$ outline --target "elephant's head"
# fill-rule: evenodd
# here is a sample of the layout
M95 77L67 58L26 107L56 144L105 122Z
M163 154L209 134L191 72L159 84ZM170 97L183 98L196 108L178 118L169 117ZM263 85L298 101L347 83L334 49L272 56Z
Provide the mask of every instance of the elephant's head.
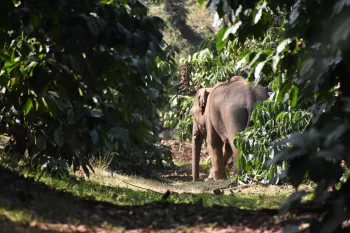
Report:
M192 109L193 123L193 136L201 135L205 137L206 136L205 119L205 113L207 102L208 97L212 88L202 88L197 91Z
M201 147L203 141L206 137L206 111L207 101L212 88L202 88L197 91L192 109L193 120L192 143L192 170L193 180L196 181L199 177L199 163Z

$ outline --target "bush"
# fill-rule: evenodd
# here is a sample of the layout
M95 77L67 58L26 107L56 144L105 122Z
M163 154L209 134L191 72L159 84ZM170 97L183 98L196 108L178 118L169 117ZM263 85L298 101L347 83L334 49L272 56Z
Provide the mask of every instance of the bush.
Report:
M251 117L253 125L242 132L235 137L234 142L235 146L240 152L238 165L241 175L239 178L245 182L249 182L252 178L260 181L264 183L272 183L274 184L281 183L280 176L282 172L286 167L286 163L283 163L279 166L275 165L267 167L268 162L272 160L277 153L282 150L285 146L281 146L273 149L274 143L285 139L292 133L303 132L310 122L312 114L310 113L299 109L293 108L285 104L279 105L276 106L273 101L257 102Z
M348 142L350 133L349 128L349 105L350 89L349 72L350 18L348 1L302 1L298 0L284 1L275 1L228 1L234 15L232 28L222 29L233 38L237 38L242 42L248 38L263 39L265 31L279 21L285 24L281 39L277 48L272 51L271 56L258 58L254 67L254 76L250 74L249 79L259 81L260 73L266 76L275 75L275 79L281 78L276 91L276 103L280 104L289 97L288 104L293 107L297 105L301 108L314 113L310 124L304 132L296 133L276 144L275 148L286 146L275 156L269 165L288 163L284 173L297 188L307 177L318 184L313 193L314 198L306 203L314 208L321 221L313 221L307 232L347 232L349 228L342 226L344 220L349 219L350 197L350 183L348 179L344 179L348 173L341 165L350 161L348 152L350 148ZM283 212L299 207L307 192L297 192L291 196L282 209ZM206 4L223 16L223 0L216 1L208 0ZM227 38L223 36L218 36L217 40L225 42ZM272 69L265 69L266 65L272 63Z
M172 71L173 57L171 48L164 50L161 30L165 24L160 18L147 16L147 8L138 1L115 1L111 4L93 0L81 2L57 0L51 1L22 1L15 4L10 0L1 1L0 20L1 43L0 60L1 65L0 84L2 92L0 107L0 122L2 131L13 137L8 147L14 156L22 156L27 152L30 159L37 165L46 167L53 163L58 166L62 164L72 166L76 169L81 165L88 176L89 156L93 156L96 150L101 148L120 153L127 153L135 144L139 147L148 146L153 143L155 127L151 122L157 118L156 112L163 102L163 90Z

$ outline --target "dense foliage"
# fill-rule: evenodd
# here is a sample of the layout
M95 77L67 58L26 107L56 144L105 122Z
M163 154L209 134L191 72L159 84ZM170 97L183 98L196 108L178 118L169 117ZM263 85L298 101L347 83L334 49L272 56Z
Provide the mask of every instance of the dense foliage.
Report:
M72 166L76 169L81 165L85 172L89 175L89 156L111 151L116 154L115 165L125 165L121 161L127 158L131 166L127 166L124 170L131 168L134 163L141 164L135 168L139 169L156 160L166 159L166 150L160 150L158 154L149 153L157 149L154 145L156 128L157 110L163 103L163 89L173 68L172 51L164 48L161 30L165 26L161 18L148 16L146 7L137 0L125 1L111 1L107 4L97 0L77 1L54 0L48 1L21 1L3 0L0 9L0 30L1 44L0 59L1 63L0 86L2 90L0 109L2 131L13 137L8 146L8 151L18 160L25 155L30 162L51 169Z
M236 148L240 151L238 168L240 169L240 174L239 179L243 180L243 182L250 182L252 179L257 180L263 183L268 183L277 184L281 182L280 177L282 172L286 167L286 163L279 165L265 166L273 157L286 146L282 146L272 149L272 145L277 141L283 140L292 133L301 132L305 131L305 127L309 125L312 114L308 112L288 106L287 104L276 105L273 101L266 101L264 102L258 102L255 106L251 119L253 125L235 137L234 141Z
M317 183L317 187L314 192L314 197L310 203L319 206L318 213L322 221L311 225L307 232L339 232L349 230L341 226L344 220L349 219L350 195L349 190L350 180L343 177L348 169L341 166L342 162L349 163L349 146L348 141L350 133L349 128L349 108L350 86L349 76L350 48L350 6L349 1L342 0L334 1L307 1L295 0L285 1L227 1L233 12L232 27L224 30L242 43L248 38L262 39L267 28L275 24L277 20L286 22L282 40L273 52L273 56L259 57L255 66L251 67L254 71L254 75L249 75L248 79L259 81L261 76L256 74L261 73L265 75L283 75L276 94L278 103L288 98L291 106L298 106L315 112L310 125L304 132L294 134L282 141L276 144L276 147L286 145L288 146L277 154L270 164L289 163L284 173L297 188L306 177ZM296 192L290 199L282 210L287 210L300 205L302 199L308 192ZM223 0L208 0L207 5L210 9L215 10L222 16L224 12L223 5ZM274 69L264 69L272 61ZM330 191L329 186L337 188ZM198 0L201 4L205 0Z

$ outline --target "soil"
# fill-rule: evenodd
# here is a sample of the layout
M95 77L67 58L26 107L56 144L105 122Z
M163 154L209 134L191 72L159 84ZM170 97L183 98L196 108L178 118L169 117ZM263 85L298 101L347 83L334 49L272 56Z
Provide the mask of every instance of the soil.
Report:
M175 181L191 181L192 179L191 169L192 157L192 150L191 143L177 140L175 139L171 139L167 140L162 140L161 143L165 145L170 146L173 154L173 160L179 165L175 171L170 169L165 171L161 171L161 176ZM209 156L207 149L204 144L201 151L201 160L208 160ZM204 180L210 174L201 167L200 168L200 179Z
M191 163L192 161L191 154L192 156L192 150L191 143L185 141L181 141L173 139L168 139L170 140L162 140L161 143L165 145L170 146L174 156L174 160L178 162L179 163ZM202 148L201 153L202 161L204 158L204 160L208 158L209 156L207 149L204 144Z
M256 211L239 209L234 207L224 207L220 206L204 207L200 201L192 204L179 204L163 201L137 206L119 206L107 202L97 201L92 198L86 198L75 196L70 193L57 190L42 183L37 182L30 178L21 176L7 169L0 167L0 207L9 210L25 210L34 214L39 221L32 220L26 223L17 223L6 216L0 216L0 233L5 232L123 232L223 232L259 232L263 233L274 232L282 232L284 227L291 229L306 228L313 217L309 214L301 214L295 215L289 214L282 216L278 215L278 210L265 209ZM180 143L174 140L162 142L172 147L176 161L186 163L191 162L191 148L189 143ZM68 214L63 215L59 212L68 206ZM190 174L185 172L184 178L190 179ZM59 203L64 200L65 207ZM45 206L41 203L52 203ZM204 156L208 154L203 150Z

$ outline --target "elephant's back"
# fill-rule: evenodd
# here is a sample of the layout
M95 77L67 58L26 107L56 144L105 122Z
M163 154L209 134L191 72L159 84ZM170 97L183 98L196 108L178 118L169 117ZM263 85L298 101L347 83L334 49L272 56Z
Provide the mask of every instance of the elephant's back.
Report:
M217 119L213 120L220 122L223 118L236 117L248 114L249 115L252 113L254 105L257 101L264 101L269 97L268 93L265 88L260 85L255 86L254 84L250 83L245 80L239 80L225 85L221 85L214 88L211 93L208 99L210 116L213 117L214 115ZM248 121L248 115L246 121Z
M213 126L220 137L224 141L228 140L231 136L243 130L247 124L249 115L248 108L248 99L252 97L250 93L250 89L249 85L245 82L238 82L234 82L235 85L230 84L226 85L221 85L214 89L210 95L210 99L208 100L209 112L210 121Z
M251 84L244 80L240 81L237 81L217 86L212 90L210 98L211 98L212 105L215 105L225 107L228 105L235 104L236 106L240 106L245 107L246 103L246 99L251 98L252 92L252 88L254 88Z

